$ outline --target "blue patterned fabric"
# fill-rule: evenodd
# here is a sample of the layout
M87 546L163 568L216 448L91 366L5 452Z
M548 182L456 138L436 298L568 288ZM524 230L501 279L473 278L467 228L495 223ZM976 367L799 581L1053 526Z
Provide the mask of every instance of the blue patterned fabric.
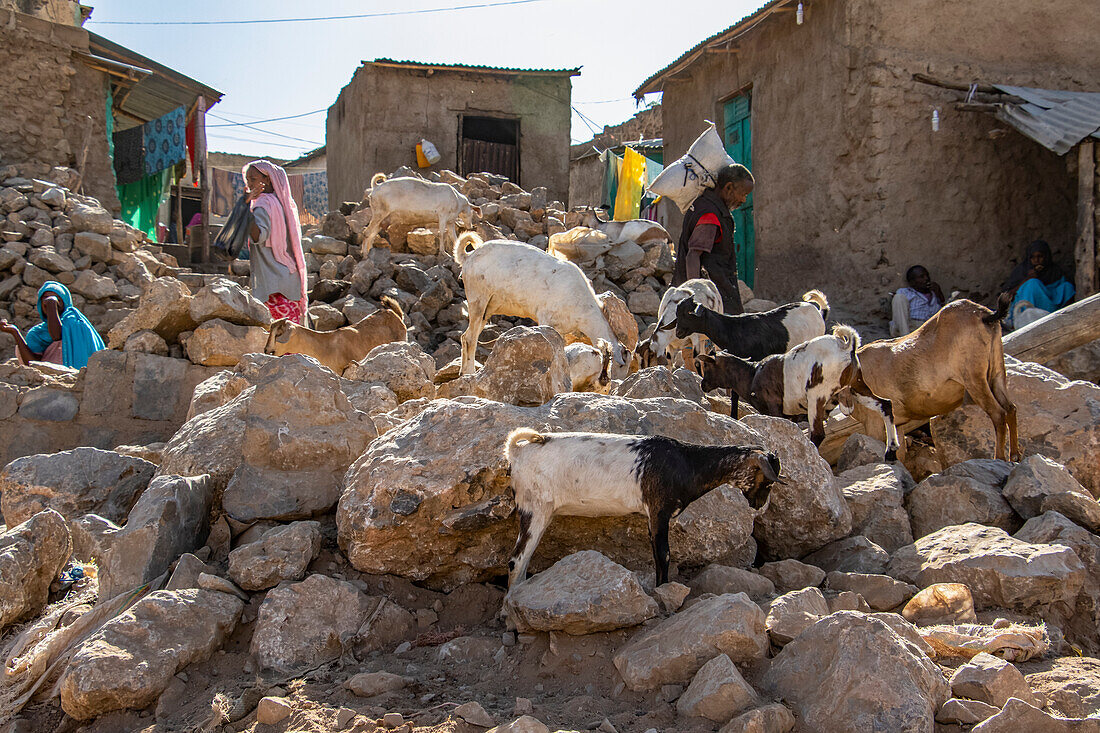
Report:
M28 348L34 353L43 354L53 341L49 333L45 315L42 308L42 299L48 293L53 293L61 299L65 309L60 314L62 333L62 361L65 366L77 369L86 366L89 358L95 352L106 348L105 344L95 328L81 312L73 306L70 292L63 284L53 281L47 281L38 292L37 309L43 322L29 329L25 338Z
M182 106L165 115L147 123L143 127L145 153L144 157L145 175L152 175L172 166L186 158L186 112Z

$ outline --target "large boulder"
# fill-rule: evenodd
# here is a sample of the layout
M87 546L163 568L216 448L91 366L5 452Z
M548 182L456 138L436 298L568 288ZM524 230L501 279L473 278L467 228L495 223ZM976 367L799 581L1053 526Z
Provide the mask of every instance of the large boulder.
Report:
M1008 394L1017 406L1020 446L1024 455L1039 453L1060 463L1095 496L1100 494L1100 386L1086 382L1071 381L1054 371L1030 362L1021 362L1006 356ZM932 432L941 463L946 466L971 458L992 458L994 435L989 418L975 404L968 404L932 422Z
M113 349L122 348L129 336L140 330L153 330L169 343L173 343L181 332L194 330L198 324L191 315L190 310L191 293L185 284L175 278L161 277L150 283L141 296L138 307L110 330L108 336L108 346Z
M531 425L540 429L664 435L702 444L758 444L782 452L785 444L687 401L667 399L633 401L587 393L560 394L541 408L524 408L470 397L432 402L423 411L378 438L348 470L337 513L340 544L355 567L366 572L399 575L445 588L487 579L505 570L518 530L508 468L502 450L510 430ZM652 556L646 522L641 516L590 518L555 516L537 551L531 570L537 570L572 552L593 548L630 569L652 571ZM701 498L673 522L670 535L672 560L688 555L697 566L740 557L752 523L752 509L720 488ZM801 501L812 503L819 490L813 483L821 460L815 453L813 468L807 470L788 455L783 466L793 479L783 506L798 509ZM715 532L713 538L691 537L676 528L686 522L695 530ZM710 512L723 515L721 520L699 521Z
M972 729L973 733L1019 733L1023 731L1033 731L1045 733L1100 733L1100 721L1094 718L1064 718L1052 716L1041 709L1023 700L1011 697L1002 710Z
M658 614L658 604L647 595L633 573L597 552L589 550L576 553L562 559L546 570L512 588L505 599L504 608L519 631L557 631L580 635L637 625Z
M913 541L909 517L903 506L904 495L912 488L912 479L901 464L885 464L878 462L860 465L843 472L837 477L836 482L852 514L852 533L861 535L890 552Z
M132 509L124 528L93 513L73 522L75 556L83 560L94 560L98 566L100 598L106 600L148 582L162 573L182 554L199 548L205 540L209 529L209 514L214 491L208 476L188 477L162 475L155 478Z
M72 544L68 522L57 512L48 508L0 535L0 629L6 628L9 624L40 611L46 604L51 583L56 579L71 557Z
M30 455L12 461L0 473L0 504L6 524L11 527L23 522L44 509L53 508L70 520L88 513L98 514L116 523L122 523L152 478L157 466L151 462L110 451L87 447L81 447L59 453Z
M721 654L705 664L695 675L685 691L677 701L677 711L683 715L701 717L720 723L728 721L732 716L753 704L758 699L755 691L745 680L730 658L726 654Z
M239 325L217 318L205 322L198 326L186 341L187 356L193 363L208 366L235 366L244 354L263 352L269 335L264 328L257 326Z
M652 690L666 684L686 684L706 662L720 654L725 654L736 663L750 662L763 659L768 648L764 613L744 593L717 596L700 601L636 636L615 654L613 661L628 686L635 690Z
M271 322L270 312L264 304L235 282L224 278L218 278L202 288L193 296L188 305L190 315L195 322L200 324L213 319L219 319L242 326L264 326Z
M938 666L917 647L880 619L849 611L839 611L819 621L786 646L773 661L761 684L765 690L783 698L809 730L844 732L889 731L900 733L932 733L936 711L949 696L948 684Z
M309 565L319 554L321 542L320 524L314 521L301 521L270 528L257 540L238 547L229 553L229 576L242 590L257 591L273 587L283 581L303 579Z
M1003 486L1003 495L1021 517L1029 519L1042 513L1042 503L1046 497L1066 492L1077 492L1092 497L1081 484L1061 465L1043 455L1033 455L1027 457L1016 466L1009 475Z
M950 679L952 693L957 697L977 700L999 708L1004 706L1008 699L1014 697L1033 704L1043 704L1031 690L1023 675L1012 663L983 651L955 670Z
M609 394L631 399L643 399L659 397L671 397L685 399L702 404L707 405L701 386L701 378L686 369L680 368L672 370L664 366L645 368L628 376L609 390Z
M141 599L130 608L107 622L79 645L59 680L62 710L76 720L88 720L108 712L126 708L141 709L153 704L169 685L175 675L190 664L208 659L235 629L245 604L233 595L210 590L187 589L176 591L156 591Z
M1047 699L1049 711L1065 717L1097 717L1100 713L1100 658L1070 656L1051 660L1042 671L1035 672L1026 676L1026 680L1030 688Z
M348 366L343 373L344 379L367 382L379 382L385 384L401 402L419 398L431 399L435 397L434 377L436 372L435 361L415 343L402 341L385 344L376 347L363 359Z
M998 527L1010 533L1019 528L1020 522L1012 508L1002 496L1000 489L967 477L944 474L938 474L929 477L917 485L906 499L914 537L920 538L946 527L970 522Z
M768 605L765 625L770 639L778 646L782 646L790 642L823 617L829 615L829 609L824 596L817 587L810 587L790 592L776 598Z
M941 529L897 551L891 560L887 572L891 576L922 588L940 582L965 584L971 591L977 608L1007 608L1026 612L1060 603L1072 608L1085 580L1085 567L1071 549L1061 545L1032 544L1015 539L999 528L970 523Z
M497 339L492 352L481 369L475 374L461 377L440 387L439 396L452 397L471 395L509 404L524 406L542 405L558 394L571 391L572 386L568 365L564 352L564 340L556 330L547 326L526 327L520 326L508 330Z

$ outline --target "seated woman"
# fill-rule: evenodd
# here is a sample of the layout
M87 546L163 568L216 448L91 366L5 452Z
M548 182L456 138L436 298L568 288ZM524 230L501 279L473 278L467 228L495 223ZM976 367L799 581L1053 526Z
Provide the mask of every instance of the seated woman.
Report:
M923 265L914 265L906 271L906 279L908 287L900 288L894 296L892 303L892 319L890 323L890 333L892 337L904 336L912 332L943 307L946 301L939 285L932 281L929 271Z
M1003 286L1003 290L1015 294L1010 313L1013 328L1021 328L1069 304L1075 295L1075 288L1064 276L1059 266L1054 263L1049 245L1044 240L1036 240L1027 246L1023 261L1016 266Z
M37 309L43 322L29 329L24 339L18 328L0 318L0 331L10 334L16 341L17 356L20 364L26 365L35 360L59 364L76 369L86 366L90 355L106 348L102 338L84 315L72 305L71 294L65 286L55 281L47 281L38 292Z

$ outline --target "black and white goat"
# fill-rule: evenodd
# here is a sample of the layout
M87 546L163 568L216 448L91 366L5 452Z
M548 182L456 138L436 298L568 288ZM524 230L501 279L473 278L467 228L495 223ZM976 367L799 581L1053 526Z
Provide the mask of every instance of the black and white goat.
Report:
M815 446L819 446L825 437L824 424L828 407L842 391L846 393L845 402L855 401L882 416L886 431L888 460L894 460L899 443L890 400L876 397L863 380L856 352L860 345L860 338L855 329L845 325L836 325L830 335L817 337L798 345L782 355L771 355L758 362L742 359L727 352L719 352L714 356L703 355L697 358L702 367L702 390L707 391L728 386L731 393L731 416L737 418L738 397L747 400L759 413L795 420L806 414L810 422L810 437Z
M676 308L676 337L682 339L694 333L704 334L719 348L743 358L758 360L772 354L782 354L799 344L825 334L825 320L828 316L829 306L824 294L815 289L803 294L801 303L789 303L765 312L736 315L726 315L701 305L693 299L683 300Z
M709 279L690 279L679 285L666 290L660 302L655 330L649 338L639 343L636 352L639 356L641 368L647 368L667 360L670 364L676 352L680 352L683 359L685 368L694 371L696 367L692 355L702 353L702 337L698 334L694 334L687 339L680 339L675 336L677 306L683 301L691 299L714 311L721 312L723 308L723 300L716 286Z
M543 433L525 427L512 431L505 444L505 455L510 465L521 529L509 565L509 588L525 579L527 566L554 514L595 517L640 513L647 516L658 585L667 582L669 566L669 523L692 502L723 483L730 483L742 490L753 508L762 511L767 503L772 482L782 482L778 457L758 446L704 446L689 444L665 437L572 432Z

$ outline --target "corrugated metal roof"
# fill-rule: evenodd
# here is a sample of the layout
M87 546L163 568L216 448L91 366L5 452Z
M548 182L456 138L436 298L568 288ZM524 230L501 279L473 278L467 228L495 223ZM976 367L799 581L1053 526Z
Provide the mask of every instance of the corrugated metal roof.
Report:
M566 69L528 69L486 66L482 65L446 64L430 63L406 60L397 60L385 58L379 58L372 61L362 61L363 64L373 64L383 66L403 67L417 69L448 70L478 73L517 75L566 76L575 76L581 74L581 67Z
M763 5L756 11L746 16L727 28L709 37L690 49L670 64L646 79L634 92L634 97L640 97L648 93L662 91L657 84L665 76L680 70L691 62L708 47L720 41L725 41L732 34L746 31L777 8L788 3L793 0L771 0Z
M1100 93L1051 90L995 84L996 88L1004 92L1024 99L1027 103L998 103L994 116L1011 125L1023 134L1062 156L1088 136L1100 139Z

